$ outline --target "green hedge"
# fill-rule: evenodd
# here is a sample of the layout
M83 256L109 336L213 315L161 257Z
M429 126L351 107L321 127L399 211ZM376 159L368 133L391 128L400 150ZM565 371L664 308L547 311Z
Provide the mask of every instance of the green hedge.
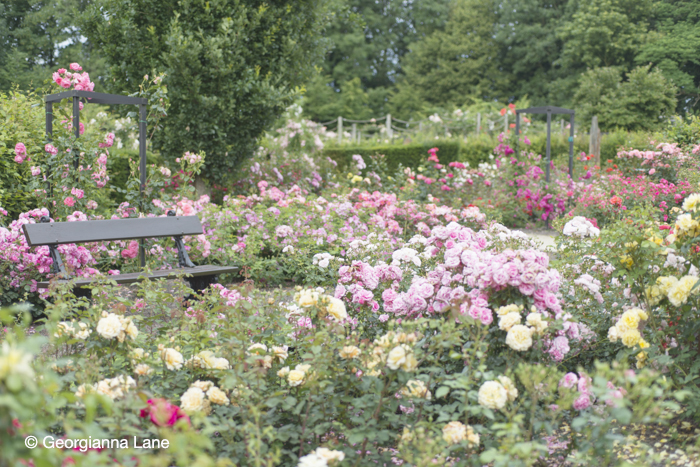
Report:
M447 141L434 144L426 144L416 143L401 145L391 145L368 147L351 147L329 148L324 149L323 155L329 157L338 163L338 168L342 170L348 167L352 164L352 155L359 154L364 158L380 154L386 155L387 160L387 164L390 170L395 170L401 164L405 167L417 167L429 157L428 150L434 147L438 148L438 156L441 162L445 164L454 161L460 160L461 144L457 141Z
M362 147L331 147L324 149L323 155L329 157L337 162L341 171L352 165L352 156L358 154L364 157L380 154L387 156L387 163L391 171L400 165L415 168L428 157L428 150L433 147L439 147L438 156L441 162L446 164L453 161L469 163L471 167L477 167L479 163L488 161L498 143L497 138L486 135L469 138L466 142L455 139L446 141L389 145ZM645 133L611 132L602 136L601 147L601 160L615 159L619 147L623 146L643 149L647 147L649 141L654 135ZM568 140L557 133L551 137L551 156L556 161L568 161L569 147ZM529 150L537 154L546 155L546 134L539 134L532 137ZM583 152L588 153L589 145L589 136L585 134L574 139L574 156Z

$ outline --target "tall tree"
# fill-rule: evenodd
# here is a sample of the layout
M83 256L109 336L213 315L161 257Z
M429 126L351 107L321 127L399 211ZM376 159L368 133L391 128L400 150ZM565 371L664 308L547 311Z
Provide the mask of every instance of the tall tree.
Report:
M87 2L79 0L7 0L0 3L0 90L7 90L14 85L19 85L23 90L41 87L52 71L73 61L79 61L86 70L90 70L93 81L104 71L104 63L89 44L82 38L76 24L76 17Z
M154 70L165 72L171 106L162 131L153 143L168 158L177 158L185 151L206 151L204 177L213 182L224 182L245 158L253 154L258 137L282 112L298 93L297 88L307 81L314 69L314 64L323 57L327 47L323 32L333 5L330 0L281 0L274 2L255 0L182 0L176 3L169 0L98 0L85 17L83 29L88 38L99 45L110 66L109 84L114 91L134 91L144 75Z
M327 95L333 102L322 104L312 97L306 100L304 105L307 115L319 119L327 119L328 105L342 107L342 88L348 88L355 92L355 88L346 84L358 78L368 104L360 109L360 113L344 114L348 118L363 118L364 114L377 116L386 112L385 104L398 76L402 74L402 61L412 43L443 27L448 11L448 0L346 0L344 14L337 16L330 26L327 34L333 45L322 65L319 75L309 84L308 94L312 96L320 94ZM335 92L329 93L323 87L330 87Z
M552 83L566 76L567 70L554 63L561 54L563 43L557 32L562 23L571 18L572 10L569 0L505 0L499 3L495 38L499 46L499 69L508 78L502 93L510 102L527 96L534 105L564 105L556 87Z
M495 26L497 21L496 2L489 0L456 0L452 5L444 30L439 30L413 45L404 62L405 78L399 81L396 92L392 97L391 102L395 113L404 117L423 112L431 108L461 105L470 100L476 99L492 100L499 97L504 85L504 77L498 68L498 46L494 38Z

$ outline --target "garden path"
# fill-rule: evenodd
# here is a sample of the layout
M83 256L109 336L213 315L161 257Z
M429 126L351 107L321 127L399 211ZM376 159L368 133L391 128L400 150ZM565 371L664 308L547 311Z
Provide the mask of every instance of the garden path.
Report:
M513 229L515 230L519 230L526 234L531 238L541 243L543 250L549 247L555 247L555 238L558 232L554 230L532 229Z

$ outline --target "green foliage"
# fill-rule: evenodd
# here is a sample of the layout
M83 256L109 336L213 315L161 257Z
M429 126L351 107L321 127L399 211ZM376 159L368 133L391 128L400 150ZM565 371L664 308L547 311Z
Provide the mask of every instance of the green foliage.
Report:
M130 165L133 161L138 164L140 157L139 150L117 149L111 149L107 164L107 169L110 179L109 185L113 189L110 193L110 199L115 207L126 200L125 194L116 190L116 188L125 189L130 175ZM158 155L147 151L147 165L163 165L163 159Z
M140 0L128 3L116 0L103 0L92 5L84 19L84 32L100 49L110 63L111 78L108 82L113 91L134 92L133 83L152 70L165 72L171 106L162 131L154 137L154 148L160 149L165 160L173 160L185 151L206 152L207 156L203 176L217 183L230 178L242 161L253 154L258 137L282 112L297 94L297 87L303 85L326 48L326 40L321 36L332 4L326 0L287 1L261 5L256 1L225 0L214 2L187 0L173 8L170 2L163 0Z
M30 156L42 153L44 148L45 131L44 122L44 107L39 103L34 94L24 94L15 90L7 94L0 92L0 206L8 211L9 219L16 219L19 213L27 211L36 205L32 197L25 187L32 177L28 167L35 164L27 159L22 165L14 162L16 143L24 143Z
M687 118L677 117L670 119L663 135L665 140L671 142L675 142L681 145L686 146L695 145L700 143L700 117L694 116L688 116Z
M635 68L627 76L627 80L623 82L620 68L608 67L590 70L582 75L581 84L574 97L578 109L577 116L581 115L582 121L589 121L592 116L598 115L600 130L620 128L630 131L646 131L658 129L673 112L676 105L676 89L663 75L658 69L652 70L650 65Z

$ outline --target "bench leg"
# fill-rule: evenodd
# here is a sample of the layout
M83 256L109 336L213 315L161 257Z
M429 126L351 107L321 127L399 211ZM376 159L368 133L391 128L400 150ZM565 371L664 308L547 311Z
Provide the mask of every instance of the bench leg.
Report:
M199 276L188 278L186 279L190 286L197 294L201 294L201 292L211 285L218 282L218 275L206 275L204 276Z

